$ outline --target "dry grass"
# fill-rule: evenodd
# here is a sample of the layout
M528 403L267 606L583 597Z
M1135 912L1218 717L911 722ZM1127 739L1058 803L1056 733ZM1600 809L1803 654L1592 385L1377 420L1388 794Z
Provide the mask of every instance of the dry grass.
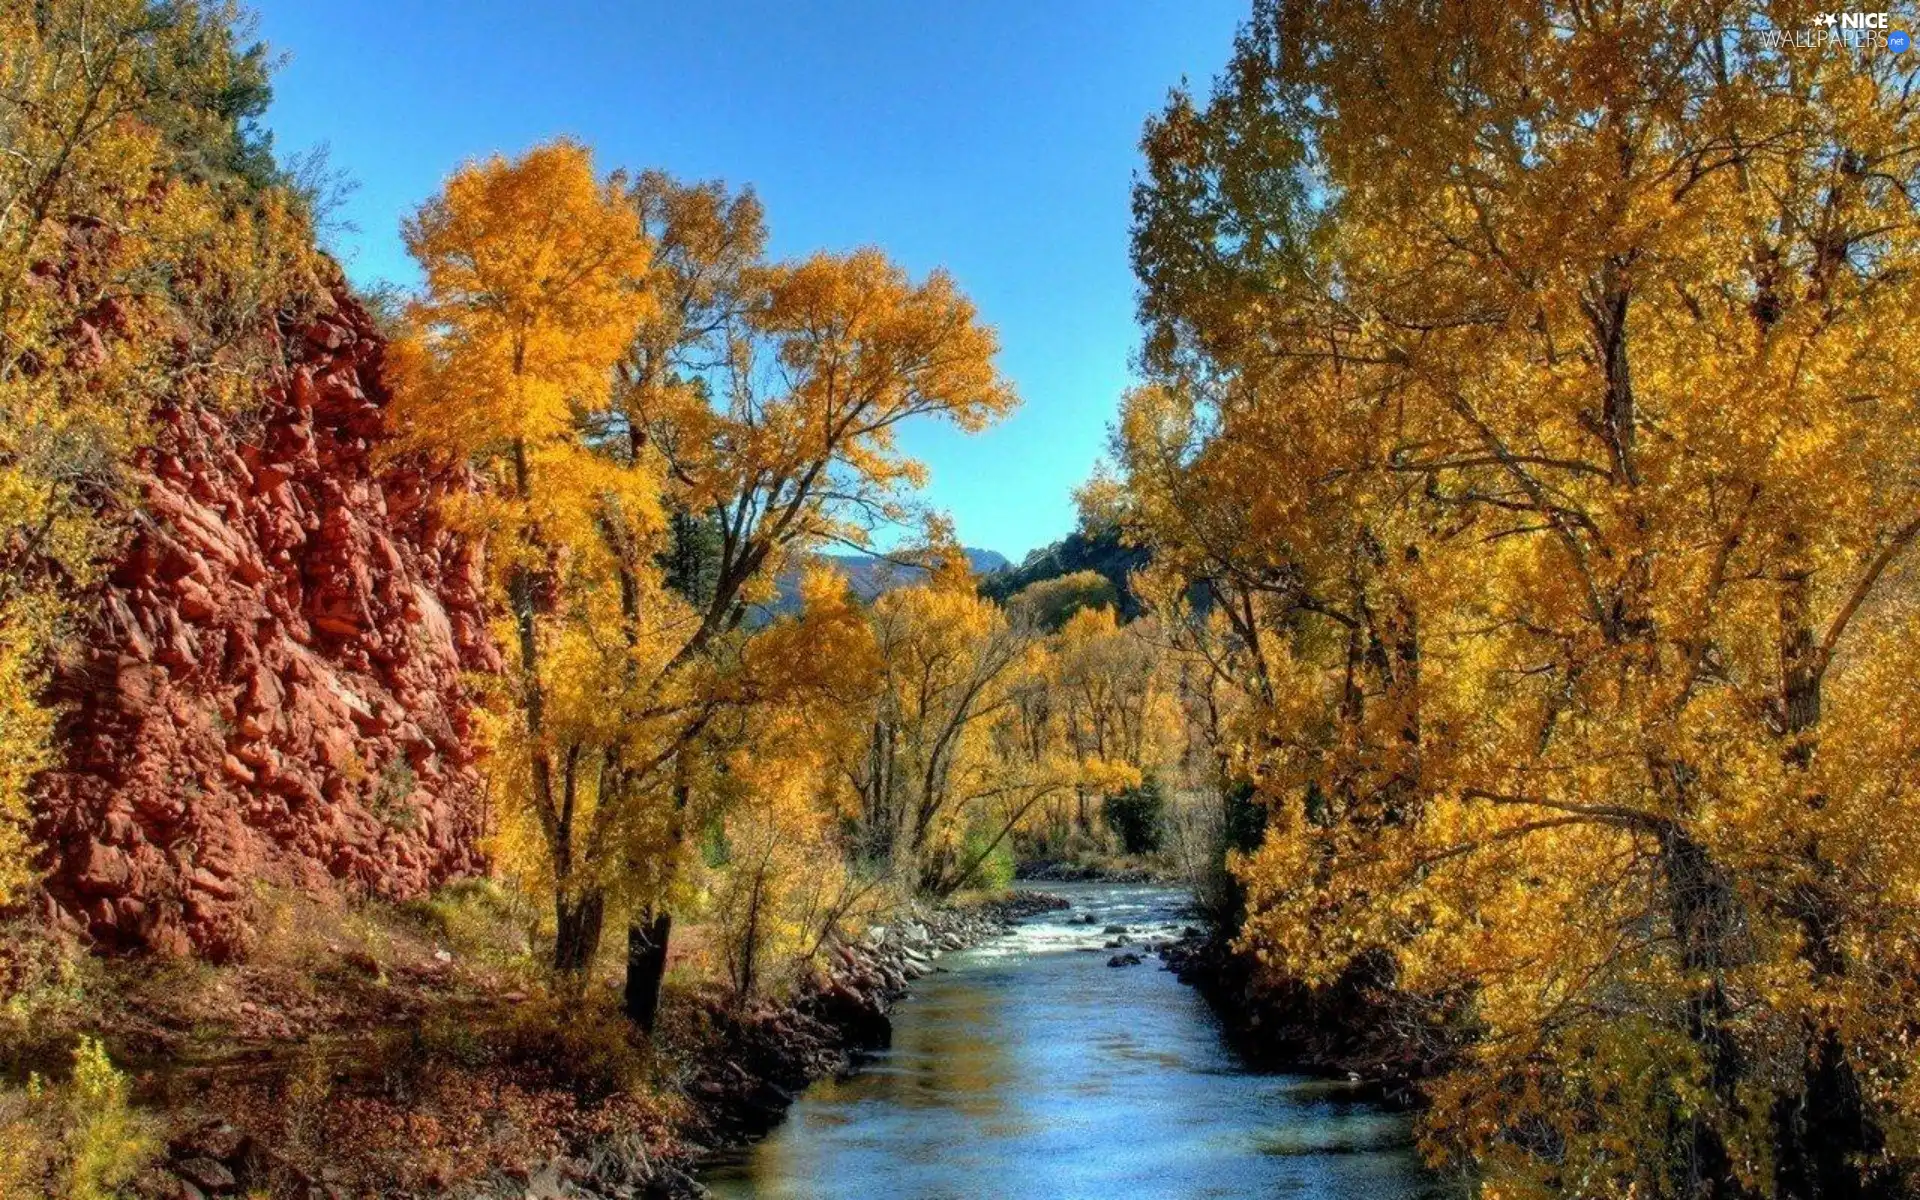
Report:
M679 1102L673 1086L682 1070L672 1057L635 1041L605 978L591 983L583 999L564 1003L553 995L537 953L537 914L492 884L474 880L411 904L330 904L291 893L261 892L256 915L260 935L246 960L217 967L189 960L101 961L34 925L8 928L0 962L0 1059L12 1068L16 1095L0 1091L0 1120L20 1115L20 1145L65 1137L48 1105L24 1108L26 1072L69 1061L79 1036L98 1035L131 1074L132 1093L165 1140L213 1123L229 1123L263 1150L250 1156L245 1186L265 1195L304 1195L307 1183L321 1178L354 1194L434 1189L531 1164L621 1133L642 1152L656 1152L673 1138ZM667 1031L684 1025L670 996Z

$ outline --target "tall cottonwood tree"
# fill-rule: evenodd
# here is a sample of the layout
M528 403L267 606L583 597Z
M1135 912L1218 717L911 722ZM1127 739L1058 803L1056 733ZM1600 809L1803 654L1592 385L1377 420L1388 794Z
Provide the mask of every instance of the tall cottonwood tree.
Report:
M749 197L728 197L716 184L684 188L657 179L635 195L660 224L662 246L683 246L658 285L669 298L667 324L644 329L627 357L619 404L632 438L657 450L665 464L672 503L702 518L715 536L711 587L674 656L680 670L699 671L739 635L754 597L769 592L775 573L801 551L826 540L863 544L871 526L906 516L906 491L923 480L922 468L896 451L893 432L902 421L939 418L972 432L1012 410L1017 398L993 365L996 339L943 271L916 283L875 249L774 264L761 259L758 210ZM663 903L630 932L628 1008L643 1024L654 1011L672 919ZM705 720L694 710L667 737L683 745L696 738ZM672 805L682 811L688 801L682 788ZM687 824L681 821L675 839L684 846Z
M637 667L656 647L601 636L633 592L649 584L655 611L667 604L649 556L663 529L658 463L639 459L617 464L596 452L583 430L611 404L613 368L656 299L635 285L649 264L649 247L619 179L597 179L586 148L560 141L510 161L499 157L463 168L405 225L406 242L425 275L423 294L406 312L406 332L390 355L404 446L452 456L482 472L489 486L457 514L469 534L487 537L489 582L505 620L499 636L509 663L493 714L494 777L508 820L537 828L540 850L524 856L553 890L556 925L554 967L575 974L590 964L604 916L606 882L597 863L620 815L607 792L628 733L618 724L619 699L639 682Z
M410 239L428 272L427 298L413 313L417 334L397 355L408 401L402 418L496 470L502 482L474 514L506 550L495 567L516 626L509 639L520 679L512 726L527 742L525 789L531 794L563 921L555 965L577 972L593 961L605 912L617 903L639 914L629 934L628 1011L650 1026L665 965L672 898L695 819L703 740L726 713L779 700L804 682L786 676L744 624L750 605L794 553L823 539L860 540L870 521L897 517L921 470L895 450L892 432L901 421L930 416L973 430L1011 409L1016 397L991 364L996 341L946 274L915 282L875 250L770 263L757 203L716 185L681 185L657 173L592 185L584 150L564 144L464 172L410 225ZM579 737L558 741L553 684L564 683ZM547 628L569 648L563 655L543 647Z
M1235 752L1269 804L1268 840L1242 867L1253 910L1245 936L1286 970L1323 980L1368 955L1388 955L1405 987L1457 1003L1475 1034L1462 1069L1433 1085L1432 1149L1472 1157L1501 1195L1897 1194L1920 1108L1901 1046L1914 1012L1914 855L1887 831L1911 818L1914 739L1899 671L1917 633L1904 565L1920 519L1920 417L1893 350L1913 335L1916 143L1910 67L1900 56L1769 37L1807 25L1805 5L1731 3L1465 6L1260 3L1210 101L1178 95L1147 133L1148 171L1136 198L1136 252L1155 384L1130 398L1121 431L1135 517L1158 557L1205 581L1250 709Z

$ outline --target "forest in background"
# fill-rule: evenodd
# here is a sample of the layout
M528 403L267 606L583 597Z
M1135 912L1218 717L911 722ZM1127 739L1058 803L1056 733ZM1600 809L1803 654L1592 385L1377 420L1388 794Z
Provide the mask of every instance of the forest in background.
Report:
M432 897L293 894L260 881L248 954L269 962L305 922L331 948L399 902L426 906L438 938L497 957L517 1050L575 1057L601 1090L652 1096L677 996L738 1013L805 989L843 948L916 901L1005 888L1015 861L1136 853L1185 878L1263 977L1392 997L1396 1036L1428 1053L1422 1149L1490 1196L1903 1197L1913 1186L1920 1089L1909 1059L1919 1005L1911 545L1920 531L1916 396L1901 358L1917 317L1913 59L1838 42L1781 41L1818 13L1805 3L1436 4L1258 0L1211 92L1179 89L1147 127L1133 216L1144 352L1113 432L1113 462L1080 491L1081 527L1051 551L982 580L919 494L926 475L894 442L907 421L985 429L1017 405L990 327L945 272L914 279L879 250L773 259L752 190L602 164L568 140L460 166L404 225L421 288L379 300L385 405L373 461L435 480L434 529L469 549L492 665L464 677L485 800L472 815L487 870ZM98 1197L135 1187L161 1136L96 1024L121 985L34 901L55 848L36 844L36 781L62 761L61 702L47 691L100 615L88 607L139 529L158 413L187 405L243 432L293 328L354 300L314 241L330 184L309 166L277 164L259 127L269 73L230 9L140 0L7 1L0 22L0 836L8 1046L0 1193ZM908 528L916 578L869 601L811 557ZM407 823L421 764L366 749L334 764ZM434 1052L483 1060L455 1023ZM794 611L756 619L797 574Z

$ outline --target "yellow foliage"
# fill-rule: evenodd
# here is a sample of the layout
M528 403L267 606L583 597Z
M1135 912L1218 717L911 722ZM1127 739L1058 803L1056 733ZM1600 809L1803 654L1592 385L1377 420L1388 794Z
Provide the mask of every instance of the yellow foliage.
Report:
M748 722L748 733L728 758L729 799L718 827L725 858L710 874L711 908L722 958L736 997L743 1001L790 984L820 950L853 928L857 919L889 894L874 889L883 882L853 872L840 830L838 759L859 728L848 721L834 721L836 710L825 697L816 696L800 703L757 708Z
M0 1196L25 1198L38 1196L68 1200L115 1200L160 1150L149 1120L131 1109L129 1078L114 1066L99 1041L83 1036L75 1047L73 1073L65 1084L53 1085L33 1075L24 1091L0 1095L0 1181Z
M1008 599L1008 608L1019 619L1027 619L1045 629L1057 630L1076 613L1084 610L1110 607L1117 602L1117 591L1106 577L1092 570L1083 570L1035 582Z
M499 157L462 168L405 226L406 240L426 276L424 294L407 309L405 333L390 350L402 452L418 450L483 471L490 486L456 506L451 516L468 535L486 539L489 583L503 614L496 634L509 659L508 676L491 684L487 730L496 755L492 778L500 810L497 850L506 868L555 893L559 921L577 920L581 894L597 895L612 841L626 835L616 780L629 730L624 720L667 653L657 633L681 612L665 593L651 558L664 531L657 460L620 461L599 452L592 422L612 409L613 368L657 302L639 284L651 261L648 245L620 178L598 179L586 149L558 141L511 161Z
M586 148L562 140L511 161L498 157L464 167L405 224L405 241L424 273L424 296L408 309L407 335L393 345L401 420L434 449L467 456L512 454L514 446L548 449L573 443L577 418L608 405L612 370L642 320L656 310L656 300L638 285L649 263L649 249L619 179L598 180Z
M484 471L490 486L454 509L456 523L485 539L509 676L487 683L499 859L513 876L555 895L556 966L577 971L590 961L608 905L655 913L689 899L683 870L695 832L737 819L743 844L762 831L799 828L754 809L778 796L742 795L732 748L802 702L827 707L862 694L875 653L865 620L839 586L808 579L803 617L752 630L749 606L772 596L775 574L824 538L864 538L867 521L897 515L922 470L894 450L894 426L910 417L939 416L971 430L1007 410L1013 395L991 364L995 340L944 273L916 284L876 251L768 264L758 204L717 184L681 185L657 172L597 181L584 148L559 142L519 158L465 167L406 227L427 284L391 357L407 447L461 460Z
M46 638L37 631L35 636L18 636L0 645L0 902L10 901L31 878L26 832L28 817L27 799L29 783L50 761L49 747L53 730L53 714L39 702L39 672L34 657ZM0 629L16 632L28 628L16 610L0 609Z
M699 875L722 964L738 1001L786 988L835 939L857 928L859 921L892 896L887 880L855 870L846 834L843 762L865 733L862 717L876 685L880 659L867 616L839 573L815 566L801 580L802 609L757 633L743 647L741 678L751 697L710 740L716 770L705 788L713 805L701 814L708 822L707 868Z
M1471 1042L1457 1072L1435 1084L1428 1149L1474 1160L1501 1195L1697 1195L1704 1188L1807 1195L1811 1178L1889 1178L1920 1130L1906 1043L1916 1010L1919 856L1890 833L1918 817L1904 676L1915 633L1907 553L1920 530L1920 412L1897 352L1916 332L1909 64L1898 56L1766 42L1758 31L1803 25L1801 9L1771 5L1441 6L1357 2L1322 5L1307 24L1261 5L1212 104L1178 95L1150 130L1136 236L1154 380L1128 398L1120 426L1129 518L1154 550L1162 613L1237 696L1220 755L1259 789L1269 813L1266 843L1238 864L1249 893L1245 943L1281 972L1324 982L1365 955L1390 958L1401 986L1436 999ZM1204 584L1205 611L1185 611L1184 582Z
M1033 621L1030 604L1016 604L1010 613L981 597L960 559L951 559L924 583L888 592L873 603L871 619L879 682L861 713L862 734L847 742L842 774L852 785L852 808L861 841L858 851L877 869L894 871L905 887L945 892L965 884L989 857L1007 854L1011 834L1056 819L1065 803L1078 807L1080 829L1092 831L1092 799L1140 783L1145 771L1161 766L1175 741L1154 652L1137 630L1120 630L1110 609L1082 609L1052 638Z

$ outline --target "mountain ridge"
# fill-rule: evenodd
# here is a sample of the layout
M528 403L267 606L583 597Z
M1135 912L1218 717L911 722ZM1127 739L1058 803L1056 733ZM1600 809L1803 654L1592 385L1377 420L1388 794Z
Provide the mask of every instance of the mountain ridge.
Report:
M776 582L776 598L764 607L768 616L784 615L798 610L800 581L806 563L821 563L841 574L861 601L868 602L889 591L912 584L925 576L926 568L910 563L899 562L880 555L854 552L814 553L782 572ZM1012 568L1012 561L997 551L975 547L962 547L973 573L983 578Z

